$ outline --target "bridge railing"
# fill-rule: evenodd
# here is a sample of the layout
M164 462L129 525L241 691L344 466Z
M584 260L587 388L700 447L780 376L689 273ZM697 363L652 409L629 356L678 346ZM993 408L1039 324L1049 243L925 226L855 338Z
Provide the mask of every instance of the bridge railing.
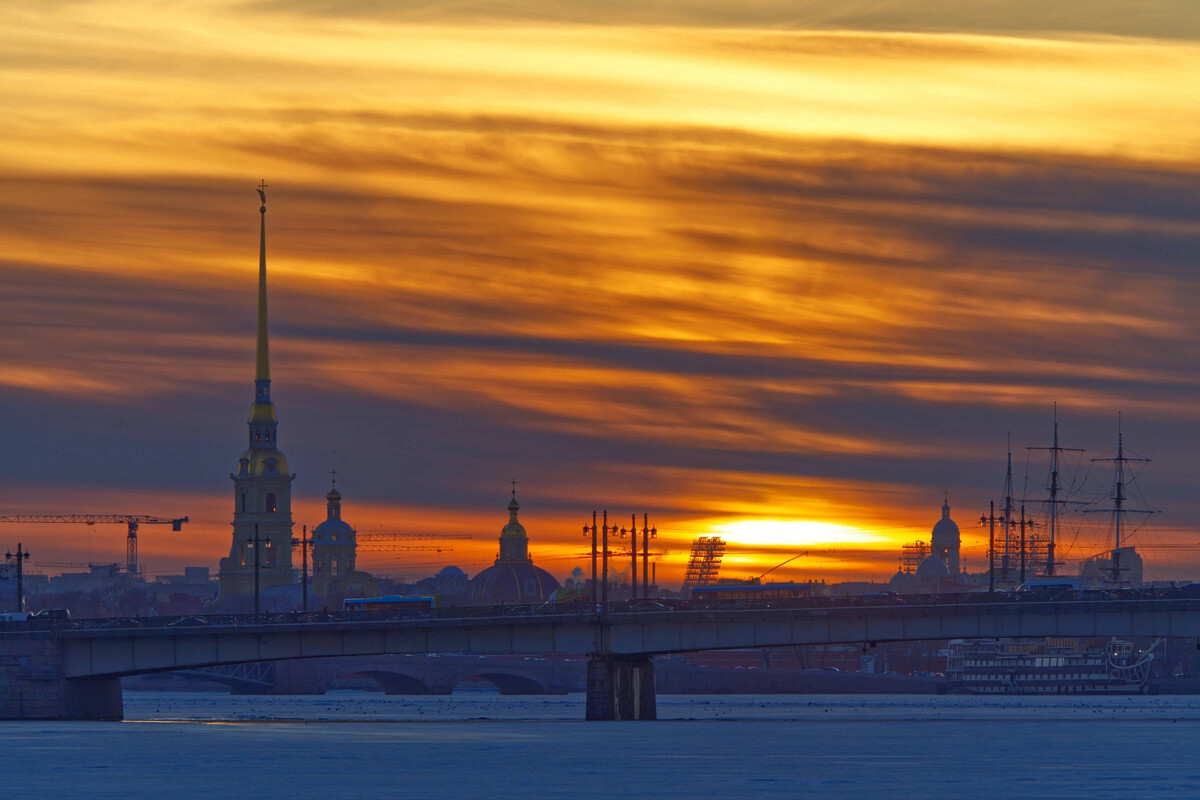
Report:
M1090 610L1119 609L1132 601L1200 599L1200 584L1176 588L1135 590L1082 590L1050 592L981 592L932 595L897 595L886 593L848 597L819 597L754 601L732 601L689 604L677 602L661 605L657 611L648 611L636 604L610 603L608 611L617 618L626 614L712 612L755 610L853 609L901 612L929 607L999 605L1047 603L1056 605L1077 604ZM31 617L27 620L0 622L0 634L74 630L193 628L220 626L406 621L440 619L484 619L551 616L592 619L597 615L589 603L566 604L506 605L376 611L288 612L261 614L232 614L52 619Z

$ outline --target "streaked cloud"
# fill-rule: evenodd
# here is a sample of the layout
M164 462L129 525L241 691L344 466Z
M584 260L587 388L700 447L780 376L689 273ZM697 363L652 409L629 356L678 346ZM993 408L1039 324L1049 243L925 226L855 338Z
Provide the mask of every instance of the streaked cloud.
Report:
M258 222L252 184L268 179L273 363L284 447L318 519L325 470L337 462L364 525L379 526L415 510L425 523L490 532L456 557L472 569L485 565L506 480L520 478L546 527L529 527L546 559L576 559L579 519L596 507L651 513L662 522L667 575L680 569L690 537L729 526L832 526L879 539L860 551L815 554L783 575L890 572L896 544L928 534L945 488L971 521L1001 483L1004 434L1040 443L1056 399L1072 437L1107 443L1121 409L1131 435L1162 460L1161 497L1182 527L1200 519L1189 470L1194 441L1200 198L1198 115L1191 86L1200 60L1189 9L1162 1L1131 22L1115 3L1083 13L1024 4L962 4L936 18L934 3L652 4L642 6L443 4L217 3L180 7L114 2L11 5L2 10L0 153L0 281L0 411L25 422L1 442L20 457L0 469L0 504L21 511L31 485L56 480L71 490L193 497L213 542L228 534L222 479L240 451L250 374ZM767 566L803 536L737 555Z

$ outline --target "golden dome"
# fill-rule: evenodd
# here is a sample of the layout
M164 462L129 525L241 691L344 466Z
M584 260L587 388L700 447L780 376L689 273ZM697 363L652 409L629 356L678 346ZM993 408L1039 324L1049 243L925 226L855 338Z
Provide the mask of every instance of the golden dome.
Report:
M249 423L262 422L278 422L275 408L272 402L264 402L254 401L252 405L249 418Z
M277 450L266 448L251 448L243 452L238 464L246 463L245 472L241 473L262 477L290 477L285 456Z

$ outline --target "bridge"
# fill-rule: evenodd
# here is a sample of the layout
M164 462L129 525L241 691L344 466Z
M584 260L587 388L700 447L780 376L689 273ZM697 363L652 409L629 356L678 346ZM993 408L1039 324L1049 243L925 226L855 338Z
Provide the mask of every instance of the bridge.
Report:
M388 654L390 655L313 658L189 669L168 673L175 676L225 685L235 694L274 694L291 695L324 694L341 679L366 679L387 694L421 695L451 694L459 684L487 681L503 695L529 695L562 694L581 690L585 687L586 658L573 658L521 656L493 656L429 654Z
M698 651L822 644L1003 637L1013 638L1119 636L1200 637L1200 599L1159 599L1040 601L999 599L993 602L857 605L807 608L615 613L603 617L589 612L360 621L342 620L314 622L235 620L231 623L144 627L136 620L111 622L112 627L85 627L83 623L65 623L42 630L24 629L10 622L0 634L0 719L76 719L121 720L121 676L327 656L444 653L468 655L575 655L588 657L587 719L652 719L655 715L653 655Z

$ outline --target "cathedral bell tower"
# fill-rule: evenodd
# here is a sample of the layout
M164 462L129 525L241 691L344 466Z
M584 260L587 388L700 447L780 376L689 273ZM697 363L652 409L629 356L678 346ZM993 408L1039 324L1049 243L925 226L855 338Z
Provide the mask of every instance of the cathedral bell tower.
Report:
M342 496L334 484L327 496L327 518L312 530L313 589L316 596L328 600L334 584L356 570L356 530L341 518L341 504Z
M239 459L237 471L230 476L234 484L233 538L229 557L220 559L220 605L231 610L248 610L253 608L255 576L255 547L261 548L258 554L260 592L294 583L291 555L292 520L289 488L296 475L289 473L284 454L277 447L277 416L270 394L269 350L267 316L265 226L265 183L258 188L261 201L259 285L258 292L255 394L248 420L248 446ZM269 599L264 597L262 607L272 611Z

